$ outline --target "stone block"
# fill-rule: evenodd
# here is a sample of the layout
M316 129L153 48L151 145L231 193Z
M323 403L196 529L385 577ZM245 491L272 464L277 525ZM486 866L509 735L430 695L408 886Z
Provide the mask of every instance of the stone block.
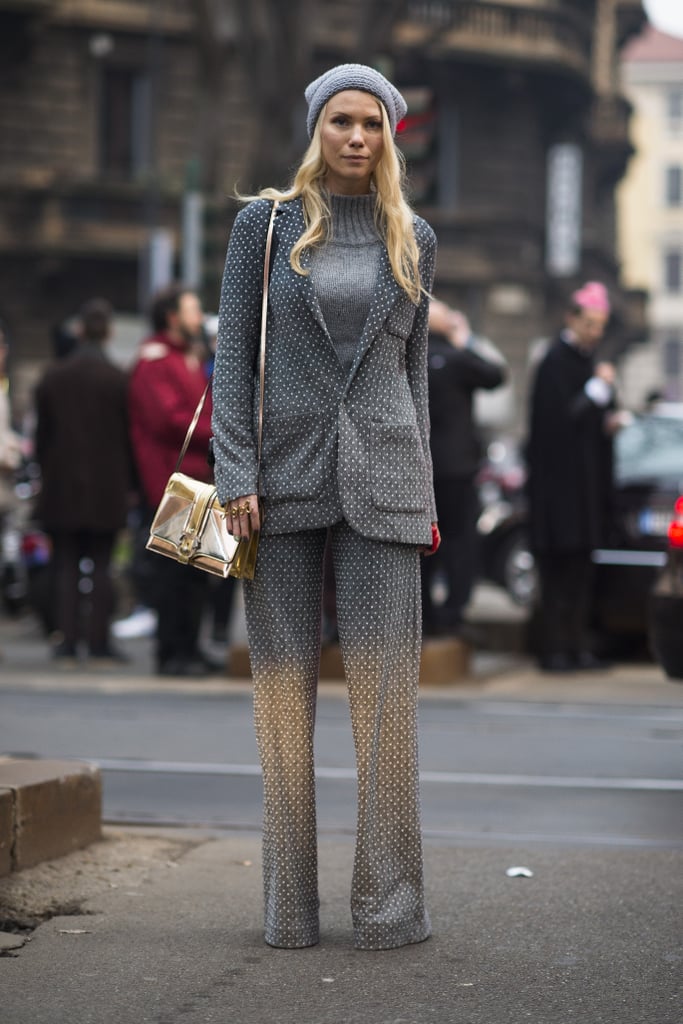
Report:
M448 685L468 681L469 676L471 649L468 644L456 638L437 638L426 640L423 644L422 649L420 673L420 685Z
M248 647L245 645L232 645L230 648L227 666L228 674L233 677L250 679L251 675L251 671Z
M20 870L63 855L88 845L101 837L101 777L98 769L86 763L72 761L16 759L0 759L0 790L10 790L13 798L13 844L11 852L11 866L13 870Z
M11 788L1 788L0 793L0 877L7 875L12 869L12 852L14 833L14 796Z
M420 678L420 684L440 685L461 682L468 678L470 665L471 647L457 638L439 638L425 641L422 650ZM324 680L344 680L343 662L339 645L332 644L322 647L319 679ZM236 646L231 649L228 670L231 676L249 678L251 673L247 646Z

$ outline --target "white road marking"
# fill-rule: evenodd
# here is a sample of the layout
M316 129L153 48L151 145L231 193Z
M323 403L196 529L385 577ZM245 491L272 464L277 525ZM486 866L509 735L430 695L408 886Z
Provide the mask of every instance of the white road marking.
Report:
M476 845L534 843L554 845L626 847L637 848L681 849L681 840L629 835L613 835L491 831L484 828L480 830L423 827L422 832L425 840L471 843ZM195 829L214 834L221 834L227 831L251 833L256 837L261 835L261 822L238 822L215 818L201 821L165 815L140 815L120 813L109 813L102 818L105 824L149 828ZM356 831L354 827L319 825L318 835L330 837L336 836L355 837Z
M420 779L423 783L579 789L670 791L683 791L683 780L672 779L559 776L428 771L420 771ZM119 759L85 758L103 771L216 776L261 776L260 765L247 764L180 762L133 759ZM315 776L320 779L355 781L356 777L355 769L342 767L321 767L316 767Z

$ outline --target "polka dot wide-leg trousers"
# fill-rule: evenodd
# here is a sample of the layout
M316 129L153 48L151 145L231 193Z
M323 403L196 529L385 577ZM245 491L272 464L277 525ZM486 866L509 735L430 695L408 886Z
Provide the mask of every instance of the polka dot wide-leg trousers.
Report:
M358 780L357 834L351 897L354 945L362 949L388 949L424 940L431 933L424 897L417 758L417 700L421 636L419 552L415 546L382 542L364 538L342 521L330 528L337 593L338 630L348 689ZM265 899L265 939L270 945L287 948L310 946L319 939L316 818L313 743L320 646L322 571L327 529L261 537L255 580L245 584L245 602L254 686L255 725L264 782L263 866Z

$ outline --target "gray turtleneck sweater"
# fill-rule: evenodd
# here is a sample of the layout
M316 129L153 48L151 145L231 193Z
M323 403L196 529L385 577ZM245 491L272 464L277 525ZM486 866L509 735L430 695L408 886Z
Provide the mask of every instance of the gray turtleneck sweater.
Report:
M375 291L383 242L377 231L374 220L375 196L371 194L358 196L329 195L332 218L332 236L321 246L314 249L311 262L311 280L322 314L339 359L346 372L350 371Z

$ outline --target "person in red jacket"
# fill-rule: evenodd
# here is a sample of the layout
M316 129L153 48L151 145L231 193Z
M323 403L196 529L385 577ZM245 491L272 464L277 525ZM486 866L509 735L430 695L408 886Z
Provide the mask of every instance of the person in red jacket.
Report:
M150 524L169 477L173 473L185 435L206 384L205 370L196 354L196 342L201 334L203 316L199 298L192 290L177 284L168 287L154 297L151 310L153 333L142 342L129 382L129 407L131 439L143 503L147 513L145 521ZM158 615L156 661L158 674L165 675L202 676L215 667L199 650L199 633L206 588L206 578L202 572L148 553L147 570L152 575L152 588ZM182 465L182 471L195 478L208 481L212 477L207 461L208 444L211 434L211 403L208 397Z

